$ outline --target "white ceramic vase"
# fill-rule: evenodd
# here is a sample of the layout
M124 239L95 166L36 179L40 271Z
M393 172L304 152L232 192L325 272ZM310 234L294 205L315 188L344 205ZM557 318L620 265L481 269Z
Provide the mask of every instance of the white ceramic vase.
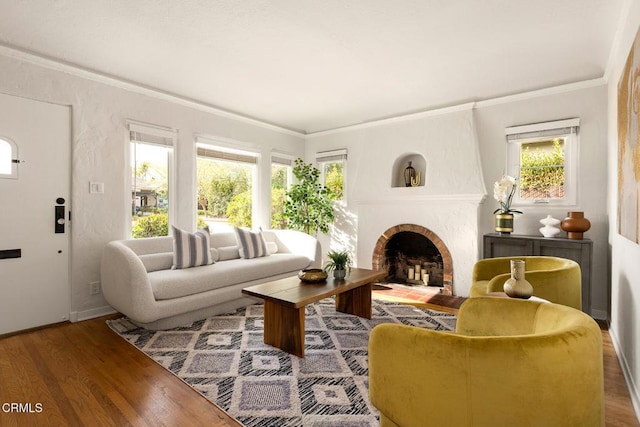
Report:
M557 226L562 222L557 219L552 217L551 215L547 215L547 216L539 221L543 226L539 230L544 237L554 237L558 235L562 230Z
M511 273L511 277L504 283L503 288L504 292L510 297L514 298L529 299L533 294L533 287L525 278L525 260L510 260Z

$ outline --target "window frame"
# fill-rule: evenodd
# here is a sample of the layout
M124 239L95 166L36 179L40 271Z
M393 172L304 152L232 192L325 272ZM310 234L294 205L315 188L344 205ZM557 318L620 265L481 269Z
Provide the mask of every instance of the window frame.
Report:
M197 158L202 157L225 162L250 164L254 165L253 170L251 183L252 187L251 196L252 198L251 227L255 228L260 222L261 205L260 192L261 155L257 148L227 138L207 137L199 135L195 139L194 147L195 155L195 165L194 170L195 182L197 183ZM221 157L213 156L202 156L197 153L199 148L213 152L220 153ZM255 161L243 161L242 157L251 157ZM197 223L198 212L196 200L195 218ZM197 200L197 184L194 195Z
M18 166L20 162L18 155L18 145L12 139L0 135L0 143L6 142L9 147L10 151L9 155L11 164L10 165L11 172L7 174L3 173L0 173L0 179L18 179Z
M521 167L520 163L522 146L526 144L548 141L555 139L564 139L564 197L560 199L539 199L525 200L520 197L520 187L514 195L512 206L517 207L544 206L555 206L560 207L577 206L578 202L579 141L579 126L580 122L578 118L510 127L505 129L506 141L506 174L519 180Z
M325 151L316 153L315 159L320 171L320 181L323 186L326 186L325 165L327 163L334 163L341 162L343 167L343 178L342 182L343 192L343 198L334 200L336 202L347 203L347 161L348 157L347 153L347 149L336 149L338 150Z
M131 168L131 144L136 143L167 148L167 163L168 207L167 211L168 219L168 236L172 236L172 225L175 225L177 206L176 190L177 186L176 173L176 150L178 135L177 129L129 120L127 120L127 135L128 141L126 153L127 168ZM127 235L132 239L132 232L131 207L132 203L131 192L133 186L131 169L126 180L127 218L126 227ZM162 143L152 141L156 138L164 138L166 142ZM150 137L145 140L144 137Z
M273 207L272 203L273 197L273 165L285 166L287 169L287 174L286 191L288 191L293 183L294 178L293 173L294 156L290 154L276 151L272 151L271 153L269 169L270 178L269 187L269 216L268 220L269 228L272 228L272 213Z

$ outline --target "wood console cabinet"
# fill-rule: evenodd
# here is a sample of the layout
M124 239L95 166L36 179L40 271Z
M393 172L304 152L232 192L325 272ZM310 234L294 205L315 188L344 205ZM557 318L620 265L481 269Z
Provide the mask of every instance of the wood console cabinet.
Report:
M483 249L483 258L522 256L552 256L574 260L580 265L582 281L582 310L589 314L591 305L590 297L592 256L593 252L593 243L590 239L576 240L564 238L547 238L540 236L518 235L501 235L497 233L484 234Z

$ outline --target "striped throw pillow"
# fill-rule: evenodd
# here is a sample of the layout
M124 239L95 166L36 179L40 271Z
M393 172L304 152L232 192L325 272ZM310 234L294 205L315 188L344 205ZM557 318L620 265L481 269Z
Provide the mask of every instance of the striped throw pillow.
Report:
M264 238L261 231L252 231L236 227L234 228L236 235L241 258L249 259L254 258L268 256L269 254Z
M192 267L213 264L210 247L210 235L208 227L191 234L172 225L173 235L173 264L172 269L180 269Z

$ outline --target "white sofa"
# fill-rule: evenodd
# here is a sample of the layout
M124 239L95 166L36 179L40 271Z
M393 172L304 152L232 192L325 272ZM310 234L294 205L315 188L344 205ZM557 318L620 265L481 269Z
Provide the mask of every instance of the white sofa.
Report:
M103 294L109 304L138 325L150 329L167 329L188 324L218 314L225 313L256 302L242 295L241 290L245 287L295 275L300 269L320 267L321 263L321 248L316 238L300 232L291 230L264 230L263 235L271 254L265 257L246 259L240 258L238 245L234 233L211 233L211 251L215 262L210 265L181 269L171 269L173 262L173 237L160 237L114 241L107 244L102 255L101 276Z

